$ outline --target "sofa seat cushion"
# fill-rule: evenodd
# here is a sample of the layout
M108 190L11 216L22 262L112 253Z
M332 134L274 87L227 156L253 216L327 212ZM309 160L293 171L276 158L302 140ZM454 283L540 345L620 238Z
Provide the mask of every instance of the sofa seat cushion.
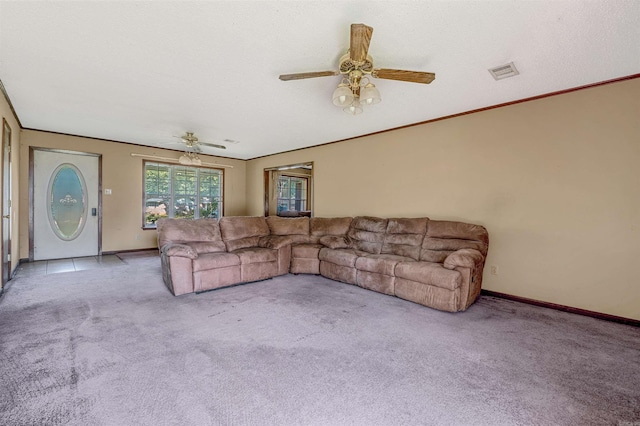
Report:
M357 270L381 274L390 276L394 276L394 272L397 264L401 262L410 262L414 260L403 256L387 254L382 254L378 255L368 255L360 257L356 260L355 266Z
M301 258L318 259L320 249L324 246L320 244L303 243L305 244L296 244L292 245L292 258Z
M452 291L460 287L462 280L461 275L458 271L445 269L442 264L420 261L418 262L402 262L396 265L395 272L396 277L447 289Z
M330 249L325 247L320 250L319 255L319 260L324 261L337 265L355 268L355 264L358 257L368 254L364 252L352 249Z
M215 253L206 253L200 254L197 258L193 260L193 271L195 272L240 265L240 259L236 254L221 252Z
M241 264L257 263L268 262L277 262L277 250L267 248L253 247L248 247L250 248L245 248L234 251L233 254L238 256L240 260Z

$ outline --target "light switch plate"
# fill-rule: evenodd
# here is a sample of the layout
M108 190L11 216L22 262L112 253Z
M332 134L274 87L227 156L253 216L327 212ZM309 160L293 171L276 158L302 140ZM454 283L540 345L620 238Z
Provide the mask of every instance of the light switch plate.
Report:
M105 195L110 195L112 194L112 190L110 189L105 189L104 192Z

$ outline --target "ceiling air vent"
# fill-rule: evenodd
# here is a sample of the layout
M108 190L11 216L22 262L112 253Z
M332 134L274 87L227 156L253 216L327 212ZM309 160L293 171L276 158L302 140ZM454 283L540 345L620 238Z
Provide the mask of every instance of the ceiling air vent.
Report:
M513 62L502 66L496 67L488 70L495 80L499 80L517 75L520 74L519 73L515 66Z

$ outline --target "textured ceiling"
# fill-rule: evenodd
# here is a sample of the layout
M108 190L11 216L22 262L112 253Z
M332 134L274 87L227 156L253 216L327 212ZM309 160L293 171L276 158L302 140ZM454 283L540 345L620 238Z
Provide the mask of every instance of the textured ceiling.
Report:
M640 73L640 0L598 1L315 1L87 2L0 2L0 76L23 127L138 144L179 149L172 136L194 131L200 140L229 146L225 151L206 148L206 153L244 159L340 140L520 99ZM330 98L341 77L328 77L286 82L278 80L278 74L337 69L338 58L348 50L350 23L364 23L374 28L370 49L376 67L436 72L436 80L429 85L374 79L384 101L358 116L349 116L331 104ZM487 69L514 61L521 75L495 82ZM239 144L228 144L225 139L237 140Z

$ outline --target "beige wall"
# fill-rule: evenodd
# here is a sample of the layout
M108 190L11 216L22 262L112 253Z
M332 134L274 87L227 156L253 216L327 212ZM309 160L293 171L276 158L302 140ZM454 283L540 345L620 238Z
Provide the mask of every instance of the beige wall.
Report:
M142 230L143 158L131 157L130 153L138 153L175 158L179 156L179 152L128 144L111 142L31 130L23 130L20 145L20 211L26 213L29 209L29 147L53 148L102 154L102 189L112 189L112 195L103 195L103 208L102 247L104 252L148 248L156 246L156 230ZM226 215L245 215L246 197L246 162L242 160L234 160L209 156L201 156L203 162L230 165L234 168L225 168L224 181L224 211ZM20 224L20 258L29 258L28 221L23 219Z
M11 252L12 256L11 265L12 273L18 265L19 257L19 243L20 209L18 201L19 187L19 164L20 156L19 149L21 130L20 126L3 94L0 92L0 116L6 120L10 127L12 132L11 151L12 199L11 216L12 225L11 226ZM3 162L0 162L0 177L4 175ZM4 258L5 254L1 252L0 259ZM0 243L0 253L3 246ZM0 225L0 234L3 228ZM0 142L0 150L3 148ZM2 121L0 118L0 126ZM0 134L2 130L0 127ZM0 192L2 188L0 185Z
M315 216L363 215L396 216L428 216L434 219L452 219L482 224L488 228L491 240L487 265L498 265L498 275L492 275L485 269L484 289L640 320L640 286L635 264L640 257L640 79L634 79L347 141L253 160L247 163L247 211L258 216L262 213L264 167L314 161Z

